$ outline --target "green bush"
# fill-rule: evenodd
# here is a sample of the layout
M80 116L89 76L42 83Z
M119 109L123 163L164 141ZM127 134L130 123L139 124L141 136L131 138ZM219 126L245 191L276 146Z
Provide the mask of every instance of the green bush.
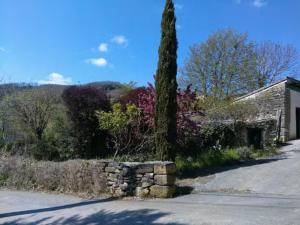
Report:
M98 120L100 129L107 131L111 137L112 146L114 153L114 157L121 155L126 155L132 157L139 155L146 150L149 152L152 140L152 136L149 131L145 127L142 119L141 110L132 104L127 104L125 109L122 109L121 104L117 103L113 105L111 112L98 111L96 113Z

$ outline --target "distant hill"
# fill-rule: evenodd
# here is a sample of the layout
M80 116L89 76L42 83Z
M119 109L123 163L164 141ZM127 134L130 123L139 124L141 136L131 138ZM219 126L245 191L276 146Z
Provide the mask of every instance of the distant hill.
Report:
M14 92L14 91L18 91L27 89L36 88L48 88L52 89L57 93L61 94L65 88L69 87L71 85L57 85L53 84L41 85L22 83L10 83L6 84L0 84L0 98L1 98L6 94L10 94ZM82 85L92 86L98 88L102 90L113 100L118 98L122 95L123 91L124 85L119 82L107 81L98 81L100 82L95 82L84 84Z

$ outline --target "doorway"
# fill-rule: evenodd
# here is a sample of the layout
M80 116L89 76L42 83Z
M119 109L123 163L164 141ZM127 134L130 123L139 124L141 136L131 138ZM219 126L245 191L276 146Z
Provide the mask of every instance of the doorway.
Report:
M253 146L256 149L262 149L263 144L262 141L262 132L263 130L259 128L248 128L248 144L249 146Z
M296 138L299 139L300 139L300 108L296 108Z

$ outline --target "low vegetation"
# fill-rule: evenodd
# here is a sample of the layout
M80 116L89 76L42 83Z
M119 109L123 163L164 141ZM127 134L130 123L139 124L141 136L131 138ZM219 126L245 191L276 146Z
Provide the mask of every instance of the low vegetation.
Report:
M194 174L205 169L213 169L218 167L227 166L231 166L241 164L246 161L250 161L267 158L275 155L279 154L278 148L274 146L270 146L262 150L258 150L248 147L229 148L225 149L221 149L220 146L216 146L209 150L194 156L186 156L182 155L177 157L175 162L177 167L179 177L184 176L189 176Z

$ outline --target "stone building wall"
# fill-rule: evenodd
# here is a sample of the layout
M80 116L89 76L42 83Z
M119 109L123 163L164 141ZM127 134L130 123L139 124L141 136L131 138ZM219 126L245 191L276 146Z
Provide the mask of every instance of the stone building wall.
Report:
M254 128L261 129L262 133L262 145L261 147L263 148L274 143L274 140L277 136L277 121L275 120L269 119L271 120L266 120L255 122L245 123L239 124L239 126L237 129L238 137L240 141L241 139L240 145L248 145L248 129L252 129Z
M176 168L174 163L170 162L125 163L121 163L107 160L72 160L64 162L49 162L37 161L15 157L8 158L0 158L0 186L6 186L30 190L57 191L65 193L70 193L81 194L89 196L98 196L103 194L107 194L118 197L134 196L141 197L168 198L173 196L176 190L175 185L175 176Z
M281 138L285 141L289 139L289 128L290 120L289 122L290 113L289 108L290 100L290 96L289 89L285 87L287 82L283 81L266 88L262 89L238 99L237 101L249 101L254 102L258 110L258 113L255 118L252 118L252 121L248 121L253 123L276 120L276 122L281 111ZM277 129L275 125L275 130Z

